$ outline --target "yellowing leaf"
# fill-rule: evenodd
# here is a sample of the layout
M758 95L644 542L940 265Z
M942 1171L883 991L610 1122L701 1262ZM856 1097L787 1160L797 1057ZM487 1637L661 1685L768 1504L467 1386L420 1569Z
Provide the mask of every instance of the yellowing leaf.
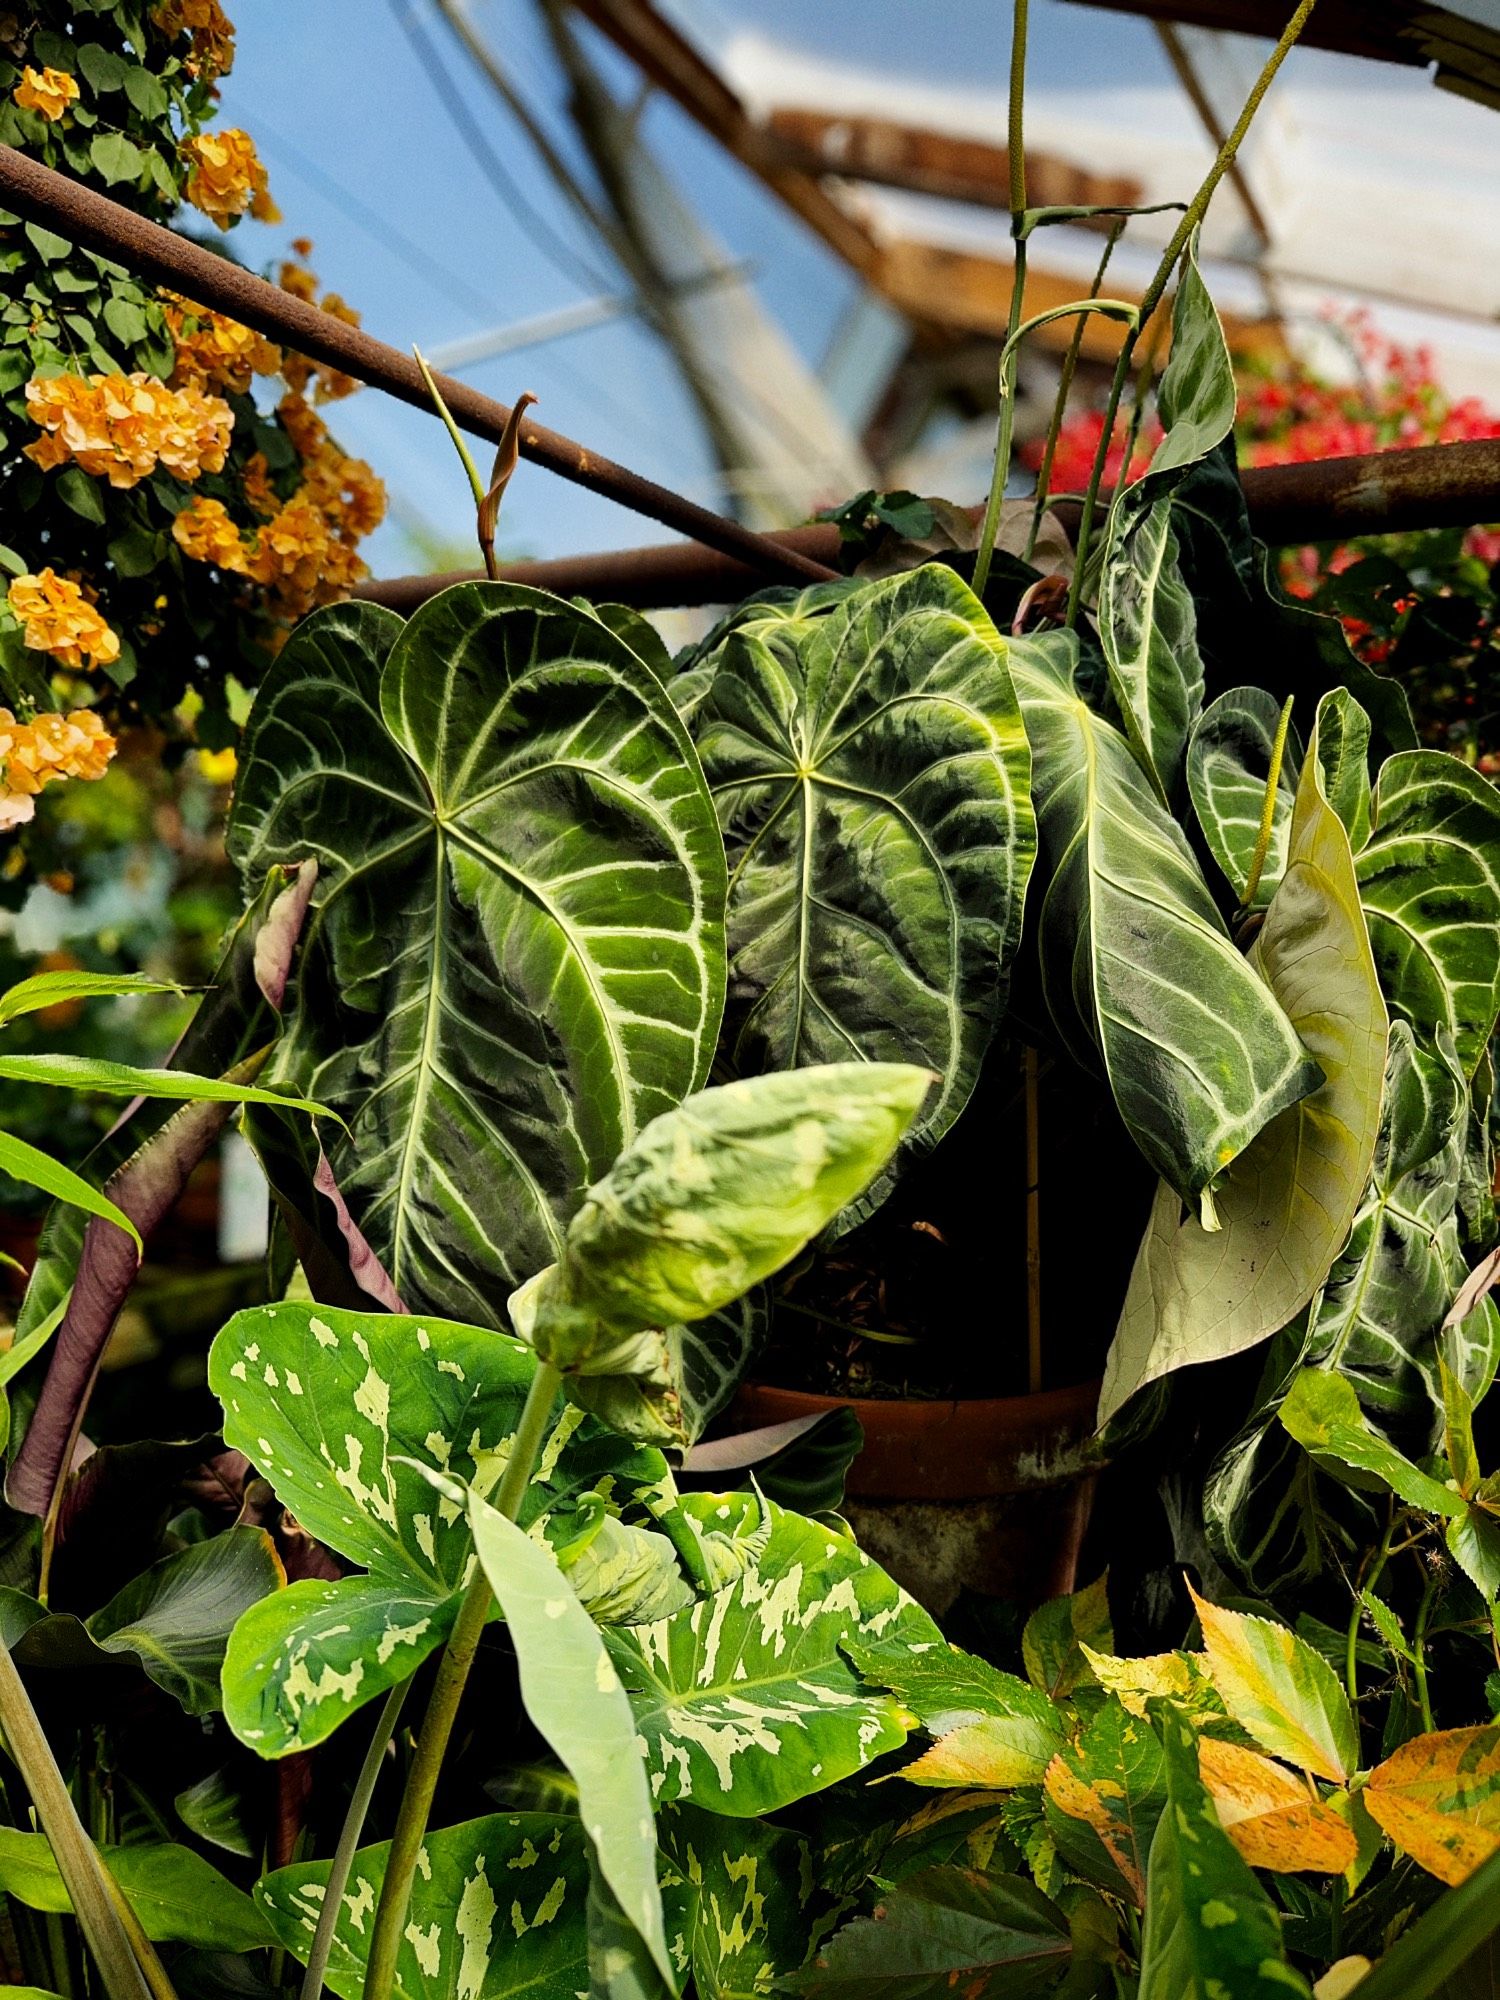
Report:
M932 1786L973 1786L1001 1789L1036 1783L1045 1769L1029 1746L1017 1742L1014 1719L1001 1716L988 1716L949 1731L899 1774L911 1783Z
M1365 923L1348 835L1322 792L1316 735L1299 781L1286 870L1250 957L1323 1073L1323 1084L1271 1119L1212 1187L1219 1228L1206 1230L1196 1215L1184 1216L1177 1191L1163 1180L1137 1258L1107 1366L1098 1416L1104 1424L1143 1386L1182 1367L1243 1352L1290 1323L1313 1296L1347 1239L1368 1179L1379 1131L1389 1024Z
M1221 1824L1244 1859L1252 1866L1280 1872L1312 1871L1341 1874L1356 1858L1357 1842L1351 1827L1291 1773L1254 1750L1204 1736L1199 1743L1200 1776L1213 1802Z
M1372 1961L1361 1954L1353 1954L1337 1960L1313 1986L1314 2000L1345 2000L1372 1969Z
M1500 1723L1424 1734L1404 1744L1372 1772L1363 1796L1371 1816L1403 1851L1450 1887L1459 1884L1500 1846Z
M1148 1698L1164 1697L1186 1700L1193 1690L1194 1670L1187 1657L1177 1651L1131 1659L1096 1651L1080 1641L1080 1649L1099 1685L1117 1697L1133 1715L1145 1717Z
M1097 1713L1076 1741L1059 1753L1048 1767L1044 1782L1049 1826L1061 1856L1071 1869L1114 1894L1122 1887L1138 1908L1144 1908L1146 1867L1152 1838L1167 1798L1161 1745L1152 1726L1111 1700ZM1088 1828L1093 1839L1079 1833L1077 1822Z
M1338 1782L1348 1781L1358 1765L1358 1734L1346 1695L1329 1663L1290 1629L1260 1618L1214 1606L1192 1593L1201 1625L1210 1676L1229 1713L1266 1751L1316 1775Z

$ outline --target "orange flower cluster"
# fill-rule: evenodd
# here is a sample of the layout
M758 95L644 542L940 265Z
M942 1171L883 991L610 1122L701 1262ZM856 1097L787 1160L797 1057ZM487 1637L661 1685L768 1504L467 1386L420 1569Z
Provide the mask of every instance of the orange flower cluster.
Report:
M281 368L281 350L271 341L227 316L198 305L172 292L162 293L166 321L175 346L175 363L171 380L173 386L222 390L233 395L246 392L254 375L273 375Z
M19 722L9 709L0 708L0 828L10 828L33 818L35 797L47 783L69 777L93 781L103 776L117 745L95 712L83 708L68 714L41 714L28 723Z
M223 229L247 211L258 221L273 222L280 220L280 212L269 195L266 171L248 134L239 128L226 128L218 132L201 134L183 141L180 150L188 165L186 199Z
M48 67L38 70L27 65L23 70L21 81L12 92L12 100L19 108L36 112L49 122L54 122L64 116L71 104L80 95L77 81L68 73Z
M316 381L314 398L319 403L343 398L354 392L358 385L354 377L326 363L318 363L303 355L287 352L283 358L281 371L289 389L297 396L305 394L310 383ZM307 304L321 304L321 310L348 325L358 327L361 315L336 293L326 293L320 303L317 296L318 280L304 262L313 247L309 240L301 237L293 244L302 262L283 262L279 279L280 287Z
M43 435L25 448L25 455L45 471L73 460L93 476L106 477L114 488L132 488L160 463L182 481L191 483L204 471L219 472L223 467L234 420L226 402L191 384L175 391L146 374L83 376L67 373L31 381L25 390L28 409Z
M120 640L76 582L55 573L49 565L38 574L23 574L12 579L6 596L11 611L21 623L24 643L29 647L52 654L62 666L78 669L110 664L120 656Z
M235 51L234 27L224 13L219 0L163 0L152 15L153 23L168 37L184 32L191 37L192 51L189 61L197 73L206 71L211 76L225 76L232 67Z
M385 513L385 489L366 462L344 455L328 436L326 426L301 396L288 395L278 408L303 460L303 482L289 500L278 502L262 463L250 462L245 488L265 524L247 538L220 501L200 496L174 520L173 537L186 555L250 579L266 590L273 615L292 622L314 607L345 595L368 571L356 552L358 540L378 525Z

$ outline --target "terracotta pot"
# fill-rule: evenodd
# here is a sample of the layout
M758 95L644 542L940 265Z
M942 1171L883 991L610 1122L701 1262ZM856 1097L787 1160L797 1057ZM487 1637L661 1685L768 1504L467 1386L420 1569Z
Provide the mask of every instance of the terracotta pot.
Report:
M841 1398L756 1383L745 1383L733 1404L736 1427L750 1428L847 1407L854 1410L865 1433L865 1444L850 1468L843 1511L865 1549L928 1609L941 1616L965 1587L1027 1607L1075 1589L1079 1556L1100 1460L1092 1442L1100 1383L1092 1382L1030 1396L949 1401Z

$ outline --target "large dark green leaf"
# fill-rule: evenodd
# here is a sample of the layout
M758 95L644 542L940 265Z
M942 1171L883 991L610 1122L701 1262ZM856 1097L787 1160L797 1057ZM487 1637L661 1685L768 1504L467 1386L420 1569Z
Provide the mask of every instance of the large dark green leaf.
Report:
M1208 706L1193 732L1187 760L1188 785L1197 820L1207 844L1237 897L1243 903L1260 831L1269 771L1281 713L1274 697L1258 686L1232 689ZM1293 807L1301 765L1300 745L1293 733L1288 738L1278 776L1271 838L1251 907L1265 908L1284 872Z
M1140 2000L1287 2000L1287 1995L1309 1995L1306 1981L1286 1963L1277 1914L1266 1892L1230 1840L1199 1777L1197 1734L1183 1716L1169 1709L1161 1718L1168 1808L1160 1814L1150 1848L1139 1990Z
M747 1071L855 1059L920 1062L942 1078L907 1146L933 1146L966 1103L1003 1002L1035 845L1026 739L1006 666L1006 647L978 601L951 569L931 565L803 605L749 607L692 675L694 729L722 825L729 859L734 1061ZM868 1214L890 1184L884 1177L849 1213Z
M1197 643L1197 619L1193 598L1181 574L1171 495L1183 475L1230 435L1235 419L1236 391L1232 366L1219 321L1190 247L1185 256L1174 304L1172 347L1159 389L1158 412L1165 431L1144 477L1121 491L1111 511L1099 589L1099 629L1112 689L1128 736L1144 770L1165 804L1177 791L1187 745L1202 705L1204 670Z
M1466 1075L1473 1075L1493 1032L1500 1003L1500 790L1451 755L1421 749L1392 756L1381 769L1374 795L1370 838L1357 857L1358 876L1377 964L1388 1003L1424 1036L1443 1026L1452 1034Z
M304 1079L349 1121L330 1158L351 1210L407 1305L497 1325L506 1293L553 1259L561 1226L581 1195L648 1119L699 1085L707 1071L723 1001L723 855L713 812L686 732L652 671L599 621L544 592L476 583L443 591L406 624L372 605L325 608L300 626L259 693L246 737L229 837L232 855L252 880L277 858L316 854L321 868L275 1080Z
M589 1987L585 1908L589 1882L585 1835L576 1816L532 1812L499 1815L427 1832L395 1969L394 2000L566 2000ZM389 1843L356 1852L335 1932L326 1980L342 2000L360 2000ZM320 1912L330 1863L323 1861L284 1868L262 1877L254 1893L280 1944L305 1961Z
M245 1452L305 1528L367 1573L333 1582L302 1581L259 1601L235 1625L223 1671L225 1714L232 1730L262 1756L277 1757L319 1741L364 1703L411 1674L447 1635L472 1553L472 1537L460 1506L434 1493L418 1464L487 1490L499 1473L536 1365L528 1350L509 1336L443 1321L283 1304L238 1314L217 1338L210 1355L210 1384L225 1408L225 1442ZM610 1474L626 1488L665 1476L660 1454L611 1438L580 1412L562 1405L520 1512L527 1527L564 1498Z
M1323 1071L1320 1087L1276 1117L1215 1187L1218 1228L1184 1215L1175 1189L1163 1182L1135 1265L1101 1394L1101 1419L1111 1416L1140 1388L1178 1368L1242 1352L1287 1326L1315 1295L1346 1240L1365 1187L1379 1131L1388 1025L1363 917L1347 833L1323 793L1315 736L1300 778L1285 874L1252 951L1253 963ZM1200 1047L1215 1046L1211 1030Z
M1193 1199L1233 1161L1269 1121L1313 1087L1318 1075L1278 1000L1235 948L1182 833L1155 795L1122 733L1086 706L1073 684L1077 640L1062 633L1012 642L1010 663L1034 752L1033 776L1046 885L1035 917L1046 999L1054 1022L1076 1059L1105 1073L1124 1121L1149 1161L1181 1196Z
M882 1898L873 1916L848 1923L819 1953L813 1966L796 1982L798 1990L819 2000L951 2000L955 1992L970 2000L1026 2000L1055 1986L1068 1968L1072 1953L1071 1931L1061 1911L1029 1881L1015 1875L985 1875L959 1867L938 1866L910 1876Z
M220 1676L230 1632L242 1613L281 1588L286 1579L269 1536L260 1529L237 1525L223 1534L185 1548L146 1568L86 1622L89 1635L105 1652L135 1654L151 1679L174 1696L190 1714L208 1714L221 1707Z

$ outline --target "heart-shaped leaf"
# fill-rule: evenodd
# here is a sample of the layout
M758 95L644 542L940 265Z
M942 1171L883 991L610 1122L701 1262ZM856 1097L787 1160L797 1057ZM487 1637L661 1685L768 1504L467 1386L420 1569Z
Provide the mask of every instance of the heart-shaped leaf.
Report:
M1191 1199L1232 1162L1274 1116L1309 1091L1318 1075L1278 1000L1234 947L1183 834L1151 788L1122 733L1091 710L1075 688L1076 636L1058 633L1011 643L1010 663L1033 748L1043 881L1040 907L1033 898L1044 990L1053 1021L1077 1061L1104 1072L1124 1121L1147 1159L1178 1194ZM1205 1046L1216 1051L1211 1066L1201 1059Z
M589 1876L584 1832L577 1816L529 1812L499 1815L427 1832L411 1887L411 1902L396 1965L394 2000L520 2000L587 1992L589 1975L585 1909ZM325 1981L344 2000L360 2000L389 1842L356 1852L334 1935ZM261 1878L254 1893L279 1942L304 1962L315 1933L330 1863L323 1861L280 1869Z
M499 1474L536 1364L528 1349L510 1336L449 1322L284 1303L241 1313L219 1334L210 1353L210 1383L225 1409L225 1442L247 1454L304 1528L368 1573L333 1582L304 1581L263 1600L241 1618L231 1638L223 1674L226 1719L236 1734L262 1756L277 1757L319 1741L364 1703L411 1673L446 1636L473 1547L462 1508L432 1491L418 1464L485 1491ZM580 1411L561 1405L520 1512L527 1527L562 1500L609 1475L625 1487L654 1483L667 1473L659 1453L613 1438Z
M1006 665L1006 647L977 599L950 568L933 565L813 599L742 607L714 650L693 665L694 730L724 832L729 863L734 1059L746 1071L859 1059L923 1064L943 1079L907 1140L908 1151L931 1148L964 1108L1001 1009L1035 847L1027 743ZM884 1176L847 1212L851 1221L871 1212L891 1184Z
M329 1156L348 1206L406 1305L498 1325L505 1294L555 1258L560 1230L583 1192L649 1119L690 1093L706 1076L723 1003L723 852L715 818L687 733L651 669L599 620L548 594L494 583L457 585L428 602L408 624L370 604L326 607L302 623L259 692L244 742L229 835L230 852L250 880L278 858L316 854L321 868L274 1081L303 1080L349 1122Z

